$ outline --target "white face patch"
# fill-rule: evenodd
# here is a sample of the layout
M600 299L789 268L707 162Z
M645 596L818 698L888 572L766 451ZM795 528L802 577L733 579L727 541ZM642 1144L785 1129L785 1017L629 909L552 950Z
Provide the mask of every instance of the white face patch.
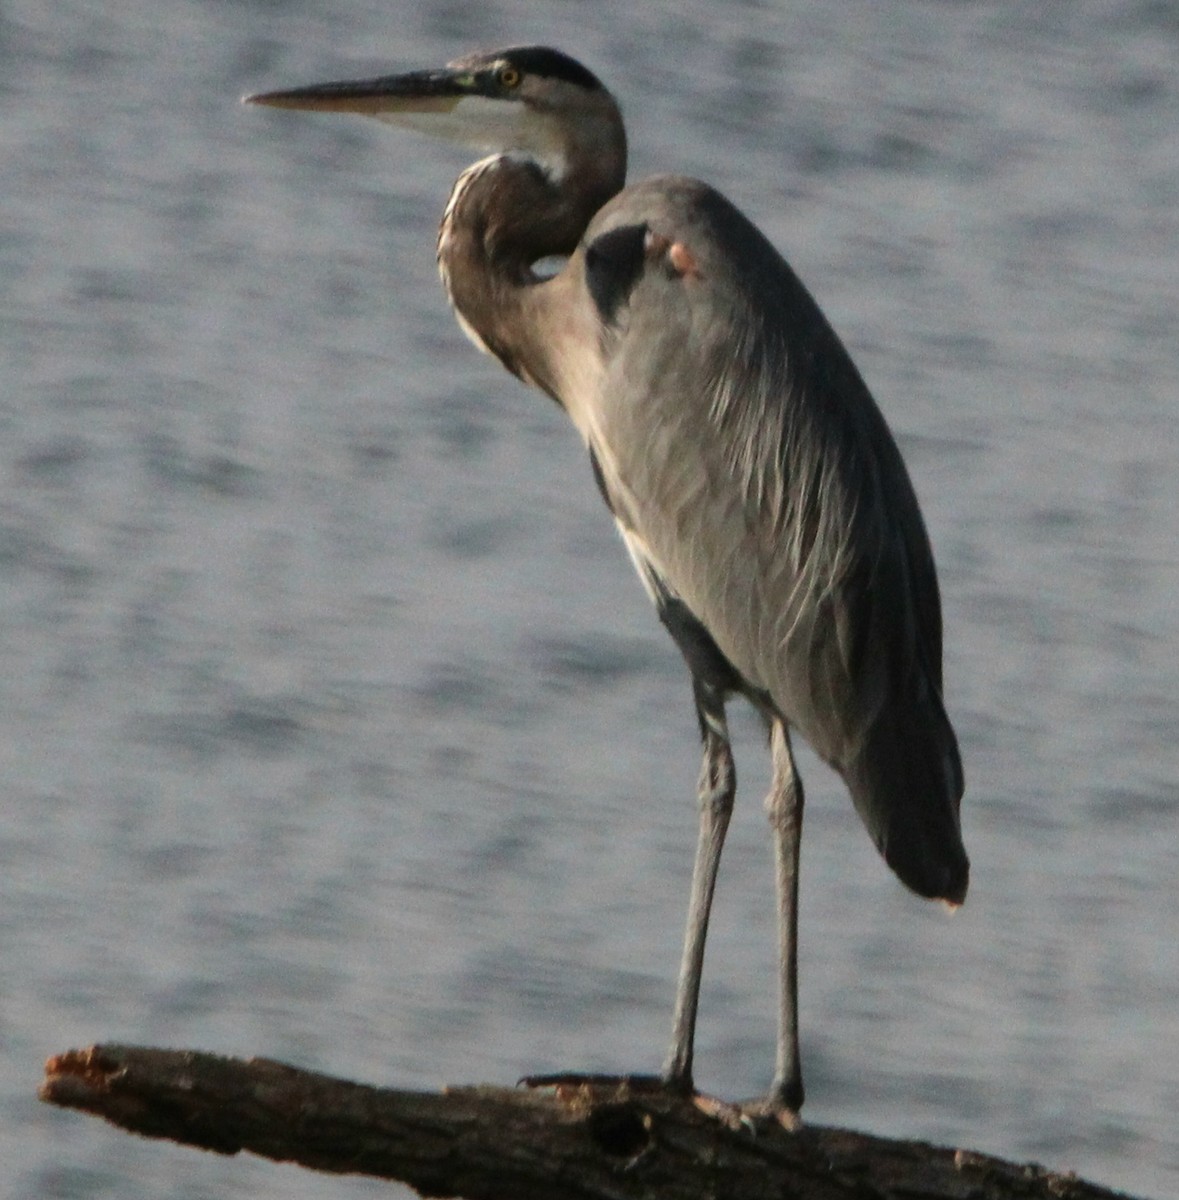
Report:
M503 154L536 162L555 183L564 178L567 164L557 122L518 100L504 100L471 94L427 108L419 106L405 109L391 108L370 114L383 122L449 140L486 154Z

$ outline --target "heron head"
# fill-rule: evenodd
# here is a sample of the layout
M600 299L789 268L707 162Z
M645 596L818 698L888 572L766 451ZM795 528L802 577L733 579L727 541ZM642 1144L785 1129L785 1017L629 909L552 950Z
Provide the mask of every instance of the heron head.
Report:
M465 56L443 68L365 79L324 83L243 97L245 103L296 109L358 113L453 141L485 154L507 153L533 158L555 179L563 178L573 159L598 155L620 157L625 165L625 135L618 106L608 91L588 69L564 53L544 47L520 47Z

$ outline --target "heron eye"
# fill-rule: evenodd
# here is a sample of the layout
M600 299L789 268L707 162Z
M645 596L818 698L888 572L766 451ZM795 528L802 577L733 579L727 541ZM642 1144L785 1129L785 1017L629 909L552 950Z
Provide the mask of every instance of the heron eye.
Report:
M515 89L521 83L522 77L521 72L513 66L509 65L505 65L499 71L498 76L498 80L501 86L510 90Z

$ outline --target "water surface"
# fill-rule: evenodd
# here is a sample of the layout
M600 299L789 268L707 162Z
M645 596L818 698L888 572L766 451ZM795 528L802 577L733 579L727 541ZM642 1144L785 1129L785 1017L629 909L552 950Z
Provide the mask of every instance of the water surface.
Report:
M1169 3L1075 3L523 4L219 4L182 0L43 6L16 0L0 19L5 215L0 235L0 690L4 802L0 846L0 1158L13 1197L376 1196L378 1186L137 1141L32 1099L45 1055L103 1039L266 1055L365 1080L428 1087L557 1069L654 1070L664 1053L690 865L698 752L686 676L631 573L565 418L465 345L434 278L433 231L462 156L373 123L240 109L241 92L347 74L439 63L474 46L547 40L581 56L611 83L630 118L634 174L683 170L720 184L786 252L851 347L905 449L936 547L946 612L947 698L965 753L972 897L953 920L905 893L878 860L836 778L803 753L809 801L803 872L802 1021L810 1119L1037 1159L1157 1198L1179 1193L1179 906L1175 885L1179 630L1175 315L1179 305L1179 20ZM757 1093L773 1071L773 874L759 798L768 774L757 725L736 720L741 786L706 966L698 1055L700 1086L731 1096Z

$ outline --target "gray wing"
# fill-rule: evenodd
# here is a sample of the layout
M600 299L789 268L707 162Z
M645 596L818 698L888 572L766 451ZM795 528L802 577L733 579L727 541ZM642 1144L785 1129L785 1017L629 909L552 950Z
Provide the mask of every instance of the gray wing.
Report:
M602 369L587 435L604 492L635 557L703 626L746 690L761 696L846 778L859 812L891 866L918 892L944 895L965 889L966 861L957 827L962 778L956 742L941 702L942 633L939 594L929 541L908 473L883 418L846 351L799 280L764 237L718 193L694 181L665 176L626 190L596 217L579 252L585 285L599 316Z

